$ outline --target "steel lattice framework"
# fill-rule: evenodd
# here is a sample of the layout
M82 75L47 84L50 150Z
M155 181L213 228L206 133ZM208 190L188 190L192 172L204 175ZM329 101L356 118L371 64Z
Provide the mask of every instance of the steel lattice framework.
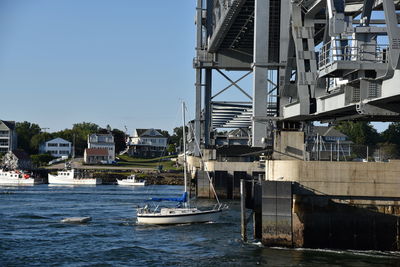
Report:
M197 0L197 43L194 64L196 71L196 109L195 128L196 134L206 146L210 144L210 133L216 128L225 127L234 128L249 127L252 131L252 146L262 147L264 138L269 136L271 121L297 122L312 121L362 120L377 121L398 121L400 117L400 35L399 20L400 0L241 0ZM251 72L253 79L253 94L247 97L250 102L236 103L214 102L212 94L212 72L223 70L238 70ZM240 89L234 81L230 80L232 84ZM205 131L200 131L203 122Z

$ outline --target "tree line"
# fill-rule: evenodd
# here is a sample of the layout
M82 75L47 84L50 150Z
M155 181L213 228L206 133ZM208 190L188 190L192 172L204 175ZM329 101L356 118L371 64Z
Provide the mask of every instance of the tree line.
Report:
M116 154L118 153L126 148L126 140L127 134L123 131L116 128L113 129L108 125L105 129L94 123L86 122L73 124L73 128L50 133L45 131L38 124L25 121L16 123L17 143L18 149L21 149L31 155L39 154L39 148L40 144L58 137L66 140L70 142L74 145L76 156L82 156L87 145L87 139L90 134L97 133L111 133L114 137ZM178 144L182 137L182 127L175 127L171 136L168 131L161 131L162 135L167 137L170 145L168 149L175 152L175 144Z
M94 133L105 133L109 132L114 135L116 153L118 153L126 148L126 133L119 129L113 129L109 126L102 128L95 123L85 122L73 124L72 129L66 129L56 132L50 133L45 131L37 124L25 121L16 123L16 129L18 140L18 148L23 150L32 155L39 153L39 146L46 141L59 137L64 139L74 144L75 148L75 155L82 156L85 148L87 147L87 136ZM360 121L358 122L346 121L336 124L335 128L348 136L351 141L356 145L366 145L374 149L378 148L389 154L393 157L400 157L400 122L396 122L390 123L387 129L379 134L370 122ZM168 152L175 152L176 148L182 145L183 127L174 127L172 135L167 131L161 131L162 135L168 137Z
M372 152L375 149L380 149L382 153L386 155L390 158L400 158L400 122L396 122L390 123L387 129L380 133L376 130L370 122L362 121L355 122L349 121L345 122L341 122L336 125L335 128L340 131L344 134L348 136L351 141L356 145L365 145L370 147Z

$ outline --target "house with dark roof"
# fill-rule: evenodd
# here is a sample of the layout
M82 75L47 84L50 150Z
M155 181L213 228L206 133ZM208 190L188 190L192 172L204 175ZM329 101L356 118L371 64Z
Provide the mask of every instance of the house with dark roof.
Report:
M17 140L16 127L16 123L13 121L8 121L0 120L0 153L6 153L17 148Z
M8 152L4 155L1 166L10 170L31 170L32 168L32 162L29 156L25 151L21 150L13 150Z
M127 141L128 151L128 155L138 157L151 158L155 157L159 157L165 155L165 152L167 145L168 138L162 134L160 129L156 129L150 128L152 129L136 129L133 134L133 136L130 136Z
M352 151L352 147L353 143L348 136L336 129L332 126L313 126L311 132L306 135L306 150L310 153L311 159L328 160L333 160L337 159L337 156L341 157L344 156L350 156Z

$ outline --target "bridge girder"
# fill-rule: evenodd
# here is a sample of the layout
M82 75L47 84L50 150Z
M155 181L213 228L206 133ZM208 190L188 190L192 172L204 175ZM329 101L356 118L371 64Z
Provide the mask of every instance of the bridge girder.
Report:
M201 106L197 111L197 120L208 124L207 133L202 134L205 145L209 145L210 132L217 128L237 125L252 128L252 146L263 147L262 139L270 135L271 123L264 122L276 120L305 122L312 121L366 120L373 121L400 121L400 91L397 86L400 82L400 38L399 17L395 10L400 10L400 0L238 0L207 0L205 7L201 6L198 15L197 36L206 37L201 39L194 62L194 67L198 73L215 70L251 70L253 77L253 90L252 101L249 107L239 113L232 105L223 109L231 115L227 117L222 116L221 110L213 107L211 78L204 80L199 73L196 83L197 87L196 103L202 103L199 87L208 88L208 96L204 103L203 117L201 117ZM376 11L383 11L384 17L375 17Z

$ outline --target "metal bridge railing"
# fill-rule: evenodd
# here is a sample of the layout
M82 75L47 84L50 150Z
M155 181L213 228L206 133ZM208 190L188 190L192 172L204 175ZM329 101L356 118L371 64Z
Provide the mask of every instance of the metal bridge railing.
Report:
M399 159L400 155L397 148L394 144L379 144L375 146L360 145L352 143L336 141L337 142L326 142L321 139L320 140L308 141L305 145L305 155L304 160L311 161L348 161L369 162L373 161L378 162Z
M325 44L320 50L318 57L318 66L320 70L328 67L338 61L346 61L378 63L388 63L388 45L384 44L361 44L357 45L357 41L353 39L335 39Z

